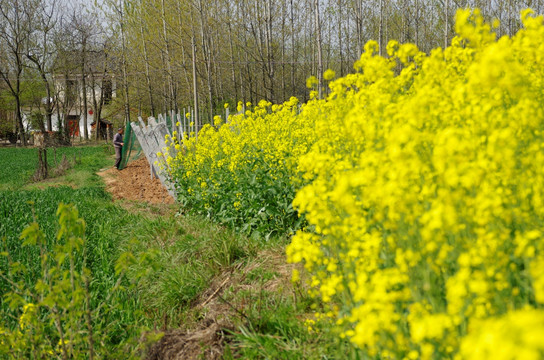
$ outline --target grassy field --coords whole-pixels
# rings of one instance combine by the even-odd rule
[[[110,166],[112,158],[101,146],[57,149],[57,158],[62,154],[77,161],[61,176],[37,183],[29,182],[34,169],[35,149],[0,149],[3,171],[0,183],[0,284],[0,358],[31,357],[37,346],[25,337],[29,330],[23,331],[23,320],[28,317],[27,306],[33,301],[30,295],[22,298],[19,306],[12,305],[14,284],[32,292],[45,277],[40,260],[46,252],[50,259],[58,258],[62,243],[56,235],[61,227],[56,214],[59,203],[70,203],[75,205],[86,224],[84,258],[75,256],[76,275],[85,266],[92,274],[89,286],[90,303],[83,308],[91,314],[95,352],[109,353],[116,358],[140,358],[149,353],[147,340],[166,339],[180,329],[192,336],[193,349],[183,355],[189,359],[218,348],[225,358],[322,358],[323,354],[353,353],[349,346],[325,331],[308,330],[309,323],[304,321],[312,304],[305,291],[291,284],[291,267],[285,264],[284,249],[287,239],[251,240],[199,216],[180,216],[175,206],[155,206],[144,203],[128,202],[113,203],[100,178],[95,174],[99,169]],[[39,340],[41,348],[62,358],[59,335],[53,326],[45,324],[49,318],[46,310],[42,309],[33,326],[43,322],[44,336]],[[32,222],[38,223],[45,236],[46,249],[36,246],[24,246],[19,234]],[[73,358],[88,358],[88,338],[81,323],[81,341],[68,351]],[[217,332],[224,335],[219,341],[216,336],[206,337],[210,324],[218,324]],[[149,354],[164,352],[163,343],[157,342]],[[19,338],[10,338],[5,334],[24,334]],[[73,304],[75,298],[65,294]],[[175,340],[187,342],[186,337]]]
[[[55,184],[61,184],[82,186],[81,181],[86,180],[95,180],[92,175],[94,171],[102,167],[113,166],[113,160],[108,156],[112,150],[106,146],[80,146],[76,147],[48,148],[47,153],[48,166],[53,176],[64,158],[70,162],[77,162],[78,166],[65,177],[55,176]],[[0,167],[2,170],[0,173],[0,190],[13,189],[19,189],[25,186],[39,186],[45,184],[32,184],[38,161],[38,150],[34,148],[0,148]]]
[[[36,149],[0,148],[0,157],[3,169],[0,186],[0,227],[1,251],[9,256],[0,257],[0,269],[2,276],[0,280],[1,295],[0,306],[3,322],[0,326],[9,329],[16,329],[20,318],[20,310],[9,306],[6,297],[14,287],[10,283],[22,284],[25,289],[32,289],[48,275],[44,274],[40,256],[44,252],[54,254],[60,243],[56,237],[59,227],[56,214],[59,203],[74,204],[86,223],[85,241],[86,266],[92,273],[90,292],[91,301],[95,304],[100,304],[107,297],[117,280],[114,267],[119,255],[119,246],[125,238],[124,232],[138,222],[137,217],[114,205],[95,172],[111,162],[111,158],[101,147],[56,148],[57,163],[53,151],[49,149],[49,159],[50,173],[54,175],[56,167],[64,155],[71,163],[58,177],[37,183],[30,183],[36,162]],[[120,295],[109,309],[111,331],[108,337],[110,342],[106,347],[113,349],[135,335],[135,328],[144,322],[138,315],[138,301],[122,301],[123,297],[128,298],[128,293]],[[32,222],[38,223],[46,238],[45,249],[39,246],[25,246],[19,237],[24,228]],[[15,273],[12,264],[21,264],[23,270]],[[76,265],[79,270],[82,266],[82,258],[76,258]],[[58,341],[55,334],[51,333],[50,342]],[[22,302],[31,302],[31,299],[25,298]],[[22,354],[26,354],[25,349],[21,348]],[[116,331],[123,327],[128,330]]]

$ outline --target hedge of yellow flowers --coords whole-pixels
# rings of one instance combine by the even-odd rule
[[[359,73],[332,82],[329,100],[306,106],[305,118],[316,117],[315,128],[320,135],[310,150],[299,162],[300,169],[310,182],[297,193],[294,204],[310,224],[307,230],[297,232],[287,250],[288,261],[304,262],[317,296],[325,305],[321,315],[333,320],[341,336],[348,338],[371,358],[410,359],[468,358],[473,359],[544,359],[544,228],[544,20],[528,11],[522,13],[523,28],[515,36],[498,39],[477,11],[464,10],[457,13],[456,30],[458,35],[446,50],[437,49],[427,56],[411,44],[388,43],[388,58],[376,56],[377,44],[371,41],[355,66]]]
[[[176,139],[167,138],[167,146],[163,155],[163,167],[169,171],[170,178],[175,186],[178,199],[185,208],[195,210],[223,223],[233,226],[245,232],[266,236],[282,234],[296,230],[301,222],[291,203],[299,186],[297,160],[301,154],[307,153],[310,145],[315,140],[313,128],[309,122],[297,115],[300,111],[298,100],[294,97],[279,106],[263,100],[253,107],[250,103],[246,104],[250,110],[243,112],[245,105],[238,103],[239,114],[230,116],[226,124],[217,116],[214,126],[205,125],[196,138],[194,133],[180,143]]]
[[[348,339],[371,359],[436,359],[447,358],[498,359],[544,359],[544,237],[544,19],[528,10],[520,14],[524,27],[515,36],[496,39],[491,26],[485,23],[477,10],[458,11],[452,46],[423,54],[412,44],[388,43],[388,57],[377,56],[377,43],[369,41],[353,73],[330,83],[330,92],[326,100],[313,99],[298,110],[294,99],[280,106],[265,103],[217,128],[208,128],[178,147],[177,155],[171,150],[167,159],[183,202],[237,223],[291,229],[299,228],[287,250],[288,262],[303,262],[309,274],[313,294],[323,305],[317,318],[332,323],[339,336]],[[298,211],[306,222],[303,228],[295,221]]]

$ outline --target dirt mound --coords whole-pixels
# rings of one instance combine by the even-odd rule
[[[120,171],[113,167],[98,173],[104,180],[106,184],[106,190],[111,193],[114,200],[119,200],[121,199],[143,201],[154,204],[162,203],[169,204],[173,204],[174,200],[161,183],[160,180],[151,178],[149,165],[145,157],[137,160],[129,162],[126,168]]]

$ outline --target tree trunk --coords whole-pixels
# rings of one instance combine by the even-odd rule
[[[192,64],[193,86],[193,91],[194,113],[194,118],[195,126],[198,127],[199,123],[199,116],[198,93],[197,81],[196,60],[196,47],[194,33],[191,38],[192,56]],[[194,135],[196,136],[197,131]]]
[[[343,63],[344,62],[343,57],[343,45],[342,41],[343,35],[342,37],[343,13],[343,0],[338,0],[338,32],[339,54],[339,61],[340,76],[343,76],[344,72]]]
[[[415,35],[415,45],[419,48],[420,44],[419,46],[419,0],[415,0],[415,23],[414,27]]]
[[[384,39],[384,0],[380,0],[380,6],[379,11],[380,9],[379,20],[379,55],[381,56],[383,55]]]
[[[166,69],[167,73],[169,90],[169,96],[168,107],[175,110],[177,102],[176,93],[171,63],[170,56],[171,51],[170,47],[170,43],[167,32],[166,20],[165,1],[161,0],[161,12],[164,42],[165,42],[165,49],[164,47],[165,55]]]
[[[51,88],[50,83],[43,68],[37,59],[31,56],[27,56],[37,67],[39,73],[45,88],[46,92],[46,100],[45,104],[46,118],[47,127],[48,131],[53,131],[52,127],[52,123],[53,105],[51,101]]]
[[[445,50],[448,46],[448,42],[449,24],[449,0],[446,0],[445,3],[445,19],[444,38],[444,48]]]
[[[238,87],[236,74],[236,70],[234,54],[234,50],[232,34],[232,28],[230,16],[230,7],[227,3],[227,17],[228,39],[230,48],[231,74],[231,79],[233,84],[234,92],[234,100],[237,101],[239,100],[238,93]]]
[[[58,128],[59,134],[61,137],[63,142],[67,139],[66,134],[62,121],[60,110],[60,105],[59,96],[57,92],[55,95],[55,103],[57,119]]]
[[[266,5],[266,37],[265,35],[266,43],[267,61],[267,65],[266,69],[268,78],[269,88],[267,96],[269,101],[273,102],[275,100],[274,85],[274,72],[275,74],[274,56],[272,46],[272,5],[271,0],[267,0]]]
[[[150,104],[150,108],[151,116],[155,117],[155,108],[152,89],[150,73],[150,63],[147,48],[147,44],[144,37],[143,24],[143,18],[141,13],[140,18],[139,26],[140,34],[142,41],[143,49],[144,53],[145,71],[145,75],[148,94]],[[142,6],[142,0],[140,0],[140,6]]]
[[[97,116],[97,112],[98,104],[96,98],[96,88],[95,90],[96,82],[94,72],[91,71],[91,86],[93,109],[94,109],[93,113],[93,117],[95,124],[95,140],[98,141],[99,139],[100,125],[99,116]]]
[[[358,51],[360,55],[363,51],[364,47],[363,40],[363,2],[362,0],[357,0],[356,5],[355,17],[357,33],[357,39]],[[380,10],[381,8],[381,0],[380,1]]]
[[[286,46],[286,29],[285,31],[286,25],[286,3],[282,1],[281,14],[281,34],[282,38],[281,47],[281,68],[282,66],[281,75],[281,101],[286,101],[286,95],[285,72],[285,64],[286,58],[285,60]]]
[[[70,132],[68,120],[69,108],[70,107],[69,102],[68,86],[69,86],[68,74],[65,71],[64,76],[64,82],[65,82],[64,86],[65,92],[64,96],[63,111],[64,132],[64,136],[67,141],[71,142],[70,137]]]
[[[47,178],[48,176],[47,152],[46,148],[40,147],[39,147],[38,150],[38,164],[35,176],[36,180],[43,180]],[[46,135],[44,134],[42,133],[42,135]]]
[[[83,104],[82,108],[83,114],[83,118],[84,136],[85,140],[89,140],[88,128],[87,123],[88,125],[88,115],[87,110],[88,104],[87,95],[86,76],[83,72],[82,77],[82,98]]]
[[[179,40],[181,53],[181,67],[183,68],[184,78],[187,89],[191,89],[191,82],[188,73],[189,73],[187,63],[187,58],[184,45],[185,43],[183,36],[182,37],[183,31],[183,19],[187,16],[183,12],[181,6],[181,2],[176,0],[176,4],[178,13],[179,36]],[[188,95],[188,99],[186,101],[190,102],[191,95],[189,91],[187,91]],[[183,97],[184,93],[180,94],[182,98],[182,102],[186,100]]]
[[[100,96],[97,102],[96,85],[96,78],[94,72],[91,72],[92,101],[93,103],[94,114],[93,116],[95,124],[95,140],[98,141],[100,136],[101,123],[100,119],[101,119],[102,106],[104,101],[104,88],[107,72],[107,58],[105,54],[104,56],[103,71],[101,81],[100,92]]]
[[[293,0],[290,0],[290,9],[291,31],[291,48],[292,53],[291,70],[291,93],[295,96],[297,96],[296,92],[295,73],[295,66],[297,58],[295,38],[294,17],[294,7]]]
[[[315,29],[316,33],[317,41],[317,58],[318,66],[317,70],[318,76],[317,75],[318,81],[318,96],[321,100],[323,93],[322,95],[323,81],[323,64],[322,47],[321,28],[320,21],[319,4],[319,0],[314,0]]]
[[[80,64],[82,85],[83,115],[84,136],[85,140],[89,140],[88,128],[87,124],[88,120],[87,110],[88,106],[87,99],[87,95],[86,72],[86,37],[83,41],[82,46],[81,62]]]
[[[26,138],[24,126],[22,120],[22,115],[21,108],[20,97],[18,94],[16,97],[15,95],[16,107],[17,123],[19,134],[20,139],[23,146],[27,146],[27,140]]]
[[[121,11],[121,19],[120,24],[121,34],[122,56],[122,67],[124,88],[125,104],[125,124],[130,123],[130,106],[129,97],[128,76],[127,63],[126,44],[124,24],[124,17],[122,9]],[[120,7],[123,9],[123,6]]]

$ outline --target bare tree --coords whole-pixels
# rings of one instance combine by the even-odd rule
[[[317,58],[318,66],[317,71],[318,77],[317,75],[318,81],[318,95],[320,99],[322,98],[323,76],[323,64],[322,43],[321,26],[320,15],[319,0],[313,0],[315,23],[316,42],[317,48]]]
[[[56,53],[53,62],[54,81],[56,85],[53,90],[55,94],[54,98],[58,121],[59,129],[65,141],[69,141],[70,137],[69,130],[68,115],[70,111],[75,105],[76,100],[75,87],[75,83],[72,78],[77,66],[75,63],[73,54],[76,42],[73,35],[71,24],[65,17],[61,16],[59,20],[59,24],[53,33],[53,42]]]
[[[236,72],[235,59],[234,45],[233,32],[233,23],[231,15],[231,4],[229,0],[225,1],[226,13],[226,18],[228,33],[228,38],[231,66],[231,80],[233,85],[234,95],[234,99],[238,99],[238,88]]]
[[[87,79],[90,71],[88,66],[89,48],[91,46],[92,38],[95,34],[95,25],[79,11],[74,9],[71,16],[71,25],[75,31],[75,37],[76,41],[79,70],[79,75],[81,82],[81,96],[82,106],[80,107],[83,117],[84,136],[87,141],[89,139],[88,126],[88,88]]]
[[[125,27],[127,41],[123,52],[131,55],[130,68],[135,75],[129,87],[139,93],[148,93],[150,108],[155,108],[156,99],[164,93],[163,110],[177,106],[170,100],[175,97],[181,106],[195,106],[197,114],[204,105],[207,121],[211,121],[212,112],[221,100],[234,99],[254,102],[263,98],[274,101],[294,95],[306,100],[308,95],[304,86],[305,78],[313,74],[321,78],[325,65],[343,74],[349,70],[349,65],[359,57],[367,40],[377,40],[380,54],[386,56],[385,50],[388,39],[416,43],[421,50],[428,52],[439,46],[447,46],[453,34],[452,18],[456,9],[468,6],[480,6],[487,21],[499,15],[504,19],[503,32],[515,33],[519,22],[514,15],[530,3],[511,0],[503,2],[480,0],[331,0],[326,1],[312,0],[299,1],[291,0],[194,0],[183,2],[172,0],[134,0],[125,2],[138,5],[138,11],[125,13],[133,27]],[[120,16],[115,15],[117,33],[121,35]],[[119,10],[119,0],[104,0],[115,4]],[[539,5],[543,0],[532,0],[530,4]],[[122,35],[118,40],[122,49],[123,39]]]
[[[161,0],[161,9],[162,33],[164,44],[164,59],[166,67],[166,74],[168,81],[169,95],[168,104],[169,108],[177,111],[177,103],[176,86],[172,70],[171,53],[172,52],[169,38],[169,34],[167,31],[167,24],[166,13],[165,0]]]
[[[445,17],[444,24],[445,22],[444,31],[444,48],[447,48],[449,40],[449,14],[450,0],[445,0],[445,4],[444,9]]]
[[[105,9],[109,9],[110,30],[114,33],[118,34],[118,45],[120,49],[120,64],[122,76],[124,103],[124,120],[125,124],[130,123],[130,89],[129,78],[128,57],[127,24],[129,23],[128,18],[131,16],[137,16],[138,12],[134,12],[127,13],[127,7],[131,7],[132,3],[124,0],[105,0],[104,4],[106,5]]]
[[[212,56],[211,41],[208,21],[209,19],[208,12],[209,4],[204,4],[202,0],[198,0],[198,4],[196,5],[196,9],[199,15],[200,34],[202,54],[206,71],[206,81],[208,93],[207,95],[208,103],[208,118],[211,123],[214,115],[212,113],[214,108],[213,99],[212,74]]]
[[[39,73],[42,80],[46,93],[45,104],[45,108],[47,128],[49,131],[53,131],[52,120],[52,116],[54,109],[52,82],[50,77],[53,60],[52,37],[53,31],[58,19],[57,6],[56,0],[52,0],[49,4],[40,3],[36,14],[27,13],[28,21],[35,21],[37,26],[32,33],[29,39],[29,44],[26,50],[26,57],[34,66]]]
[[[193,101],[195,125],[198,129],[199,124],[200,126],[199,119],[199,106],[198,91],[198,87],[196,59],[196,42],[195,38],[196,36],[195,31],[196,33],[195,27],[193,22],[191,22],[191,43],[192,65],[192,69],[193,91]],[[191,18],[193,18],[194,12],[194,8],[191,6],[190,10]]]
[[[155,108],[153,96],[153,92],[151,84],[150,67],[150,60],[148,54],[147,42],[144,37],[144,21],[143,17],[144,11],[144,5],[142,0],[140,0],[139,5],[139,12],[138,23],[139,33],[140,33],[143,52],[143,58],[145,65],[145,76],[147,88],[151,112],[151,116],[155,116]]]
[[[4,55],[0,57],[0,77],[3,79],[15,101],[16,109],[17,126],[21,142],[25,147],[27,143],[23,121],[21,98],[21,85],[23,72],[25,65],[25,58],[26,48],[30,36],[33,31],[34,20],[38,4],[38,0],[0,0],[0,51]]]

